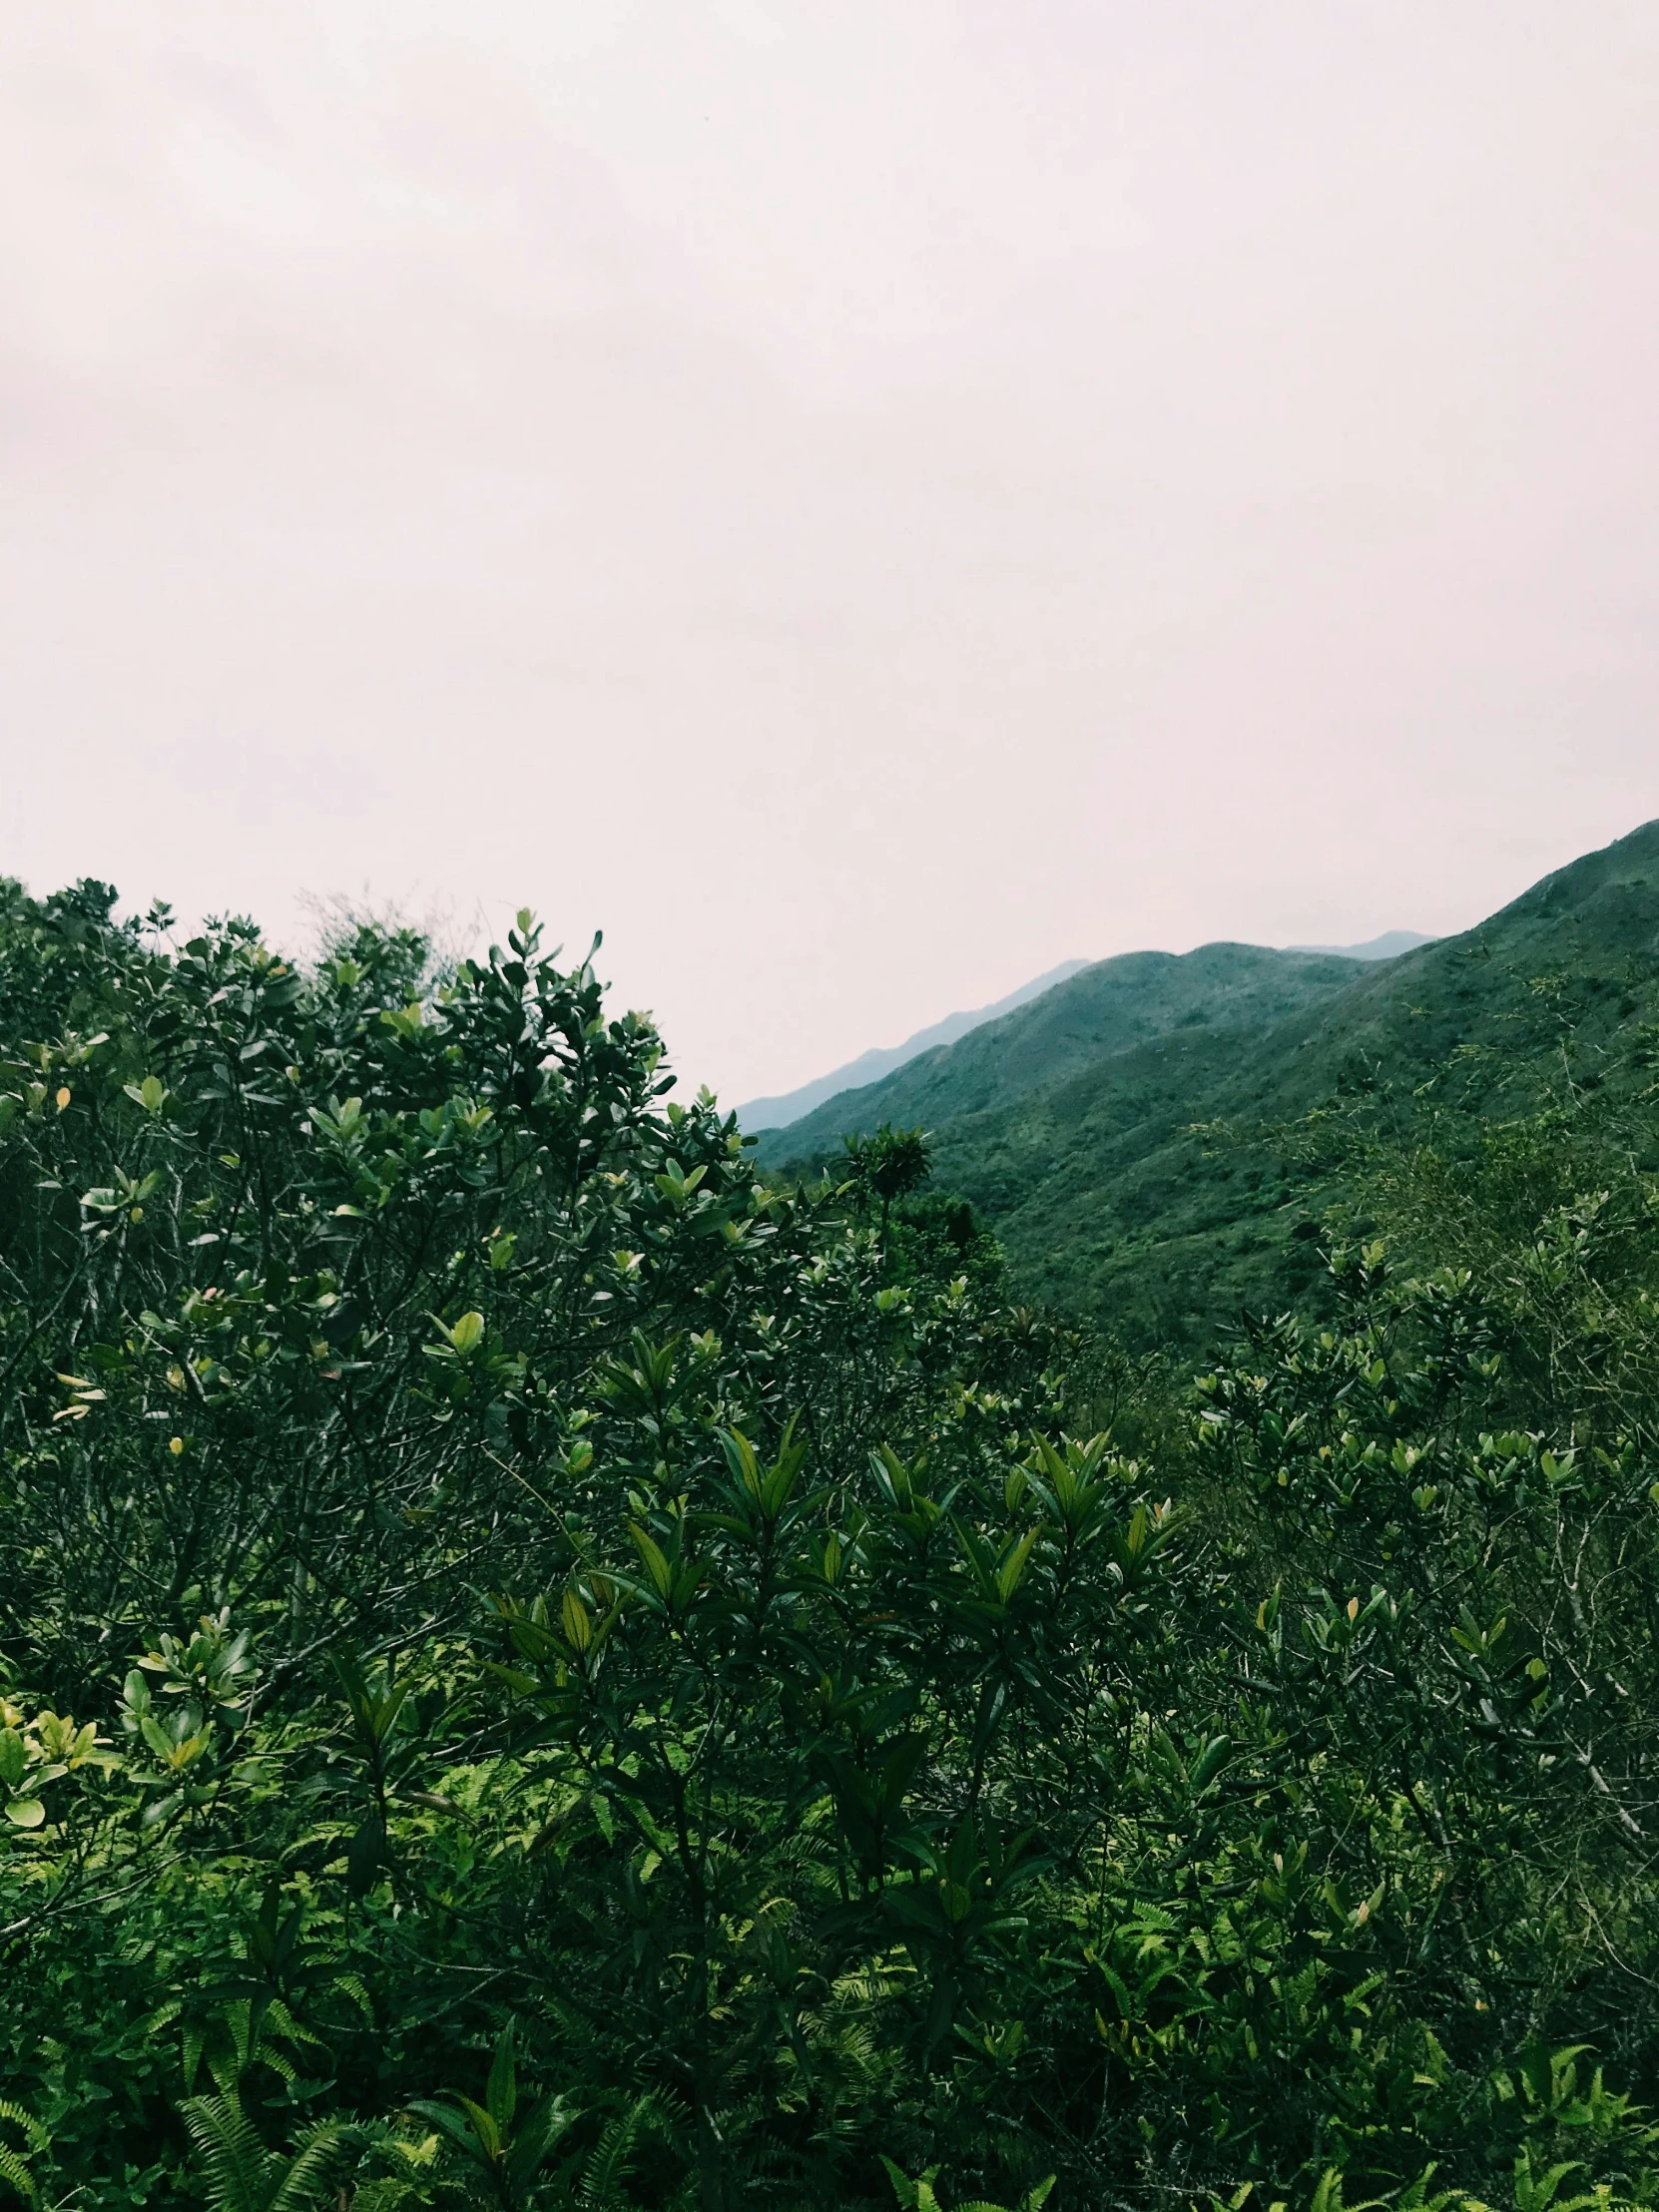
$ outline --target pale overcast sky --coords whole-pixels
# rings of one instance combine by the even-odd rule
[[[526,900],[571,944],[601,925],[620,995],[656,1009],[683,1077],[736,1098],[786,1087],[1072,956],[1233,936],[1276,942],[1462,927],[1554,865],[1659,812],[1659,7],[1617,0],[0,0],[0,865],[41,889],[86,872],[190,911],[250,909],[294,940],[301,892],[353,891],[505,919]]]

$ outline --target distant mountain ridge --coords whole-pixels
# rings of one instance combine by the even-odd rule
[[[1089,962],[1077,959],[1065,961],[990,1005],[975,1010],[952,1013],[892,1048],[872,1048],[835,1070],[789,1093],[752,1100],[735,1109],[741,1128],[754,1133],[791,1126],[839,1093],[872,1085],[927,1050],[953,1043],[975,1028],[1021,1006],[1081,971]]]
[[[1438,940],[1422,933],[1406,929],[1393,929],[1364,943],[1346,946],[1301,944],[1287,948],[1294,951],[1330,954],[1363,962],[1371,962],[1392,959],[1420,946]]]
[[[1105,964],[1076,959],[1063,962],[995,1002],[976,1010],[952,1013],[891,1048],[873,1048],[831,1072],[786,1094],[756,1098],[734,1109],[741,1127],[754,1135],[794,1126],[839,1094],[870,1087],[928,1051],[953,1044],[972,1031],[1014,1011],[1071,979],[1088,967]],[[1398,928],[1357,946],[1297,945],[1287,949],[1365,962],[1390,959],[1433,939],[1418,932]]]
[[[795,1124],[761,1133],[758,1156],[763,1162],[829,1155],[843,1136],[887,1122],[939,1130],[959,1120],[1011,1108],[1030,1094],[1171,1034],[1219,1034],[1261,1028],[1355,983],[1355,964],[1345,953],[1312,954],[1223,941],[1180,955],[1154,950],[1131,952],[1088,965],[1014,1010],[918,1055],[876,1082],[837,1092]]]
[[[1135,953],[1089,967],[1021,1008],[761,1140],[758,1157],[783,1174],[838,1164],[841,1136],[886,1122],[930,1130],[938,1185],[973,1201],[997,1232],[1026,1296],[1096,1321],[1128,1343],[1206,1345],[1243,1310],[1318,1292],[1323,1278],[1309,1175],[1284,1131],[1340,1099],[1432,1099],[1449,1141],[1478,1144],[1489,1123],[1533,1111],[1569,1081],[1575,1094],[1635,1080],[1632,1037],[1659,1032],[1659,821],[1550,874],[1475,928],[1383,959],[1217,944],[1186,955]]]

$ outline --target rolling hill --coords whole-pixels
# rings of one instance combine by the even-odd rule
[[[872,1048],[826,1075],[785,1094],[764,1096],[745,1102],[734,1109],[744,1130],[759,1134],[792,1127],[840,1094],[869,1087],[930,1050],[956,1042],[971,1031],[1046,994],[1091,965],[1112,965],[1076,959],[1065,961],[985,1008],[949,1014],[893,1047]],[[1348,945],[1298,945],[1287,948],[1293,953],[1337,956],[1351,962],[1368,963],[1390,959],[1431,939],[1414,930],[1394,929],[1363,943]]]
[[[808,1158],[831,1151],[842,1136],[887,1122],[941,1129],[952,1120],[997,1109],[1157,1039],[1190,1032],[1225,1035],[1262,1028],[1354,984],[1355,964],[1341,954],[1310,954],[1219,942],[1180,956],[1155,950],[1129,953],[1088,966],[1034,1000],[948,1045],[937,1046],[876,1083],[839,1093],[787,1129],[765,1132],[758,1148],[762,1161]]]
[[[752,1133],[791,1126],[835,1096],[847,1090],[869,1086],[930,1049],[951,1044],[978,1027],[1033,1000],[1074,975],[1089,963],[1069,959],[992,1004],[975,1010],[955,1012],[913,1034],[897,1046],[869,1049],[852,1061],[787,1094],[757,1098],[735,1108],[741,1126]]]
[[[1135,954],[1088,969],[1034,1003],[762,1141],[762,1158],[783,1169],[830,1160],[843,1133],[888,1121],[932,1130],[938,1181],[970,1198],[992,1222],[1030,1295],[1093,1316],[1133,1340],[1201,1343],[1240,1308],[1315,1285],[1318,1249],[1297,1235],[1317,1197],[1278,1130],[1337,1096],[1411,1100],[1424,1089],[1470,1123],[1523,1110],[1566,1081],[1585,1091],[1606,1079],[1621,1031],[1653,1017],[1659,995],[1659,822],[1550,875],[1474,929],[1357,973],[1347,958],[1217,944],[1187,955]]]

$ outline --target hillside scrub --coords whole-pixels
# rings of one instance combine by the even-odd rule
[[[1659,2198],[1654,1863],[1659,1586],[1652,1081],[1640,1061],[1564,1143],[1532,1114],[1443,1166],[1428,1132],[1333,1118],[1296,1141],[1344,1150],[1318,1317],[1258,1320],[1201,1376],[1017,1303],[982,1215],[921,1183],[921,1140],[808,1187],[770,1188],[713,1098],[678,1103],[650,1020],[609,1012],[591,960],[562,967],[524,913],[505,947],[440,974],[415,933],[365,923],[297,966],[237,920],[176,942],[166,913],[119,925],[103,885],[38,902],[7,885],[0,909],[0,2187],[26,2203],[557,2207],[1213,2204],[1582,2207]]]

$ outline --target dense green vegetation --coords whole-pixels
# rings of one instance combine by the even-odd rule
[[[1265,1156],[1297,1222],[1294,1272],[1206,1365],[1025,1303],[942,1132],[935,1159],[901,1126],[839,1153],[834,1176],[774,1187],[711,1098],[678,1105],[650,1022],[608,1012],[591,964],[561,969],[524,915],[508,946],[440,975],[415,935],[365,924],[298,969],[237,921],[177,944],[164,915],[118,927],[104,887],[0,904],[0,2199],[80,2205],[623,2207],[1356,2205],[1558,2212],[1659,2198],[1659,1941],[1653,1838],[1659,1818],[1659,1089],[1651,1008],[1659,902],[1637,881],[1646,833],[1509,909],[1485,966],[1425,952],[1211,1049],[1164,1026],[1173,1064],[1208,1072],[1170,1145],[1208,1190]],[[1108,1184],[1078,1153],[1077,1219],[1087,1231]]]
[[[1305,1149],[1286,1135],[1307,1113],[1338,1097],[1368,1096],[1381,1113],[1406,1108],[1424,1083],[1443,1110],[1441,1142],[1457,1116],[1476,1134],[1483,1119],[1538,1107],[1566,1081],[1594,1086],[1617,1062],[1616,1037],[1658,1013],[1659,824],[1552,875],[1477,929],[1357,974],[1351,962],[1237,946],[1210,946],[1183,957],[1143,953],[1095,965],[1021,1010],[761,1141],[768,1163],[831,1164],[843,1134],[889,1121],[931,1130],[941,1176],[989,1214],[1025,1294],[1092,1317],[1135,1344],[1186,1344],[1195,1356],[1243,1310],[1324,1298],[1323,1266],[1307,1225],[1336,1192],[1307,1193]]]

